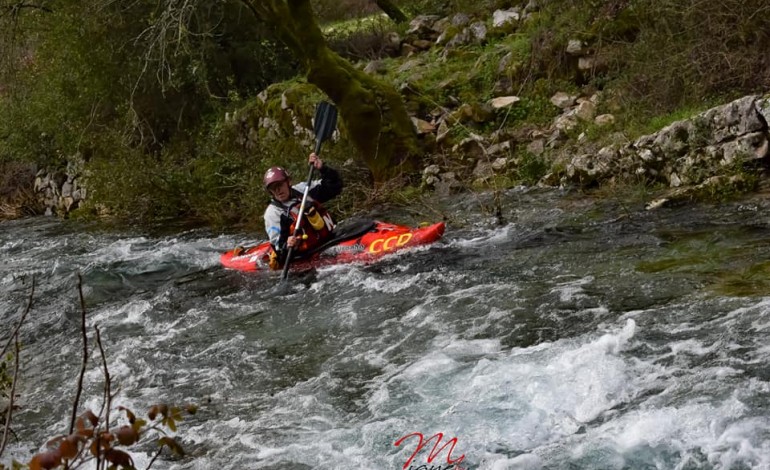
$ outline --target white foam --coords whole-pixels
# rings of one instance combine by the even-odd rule
[[[551,293],[558,294],[561,302],[570,302],[576,299],[585,297],[584,290],[584,286],[591,284],[594,280],[593,276],[586,276],[586,277],[558,283],[556,286],[551,289]],[[557,276],[560,277],[565,277],[563,276]]]
[[[510,224],[503,227],[484,230],[482,230],[482,235],[467,239],[455,239],[449,242],[449,246],[456,246],[462,248],[474,248],[480,246],[486,246],[498,244],[511,240],[511,233],[517,230],[517,228],[514,224]]]

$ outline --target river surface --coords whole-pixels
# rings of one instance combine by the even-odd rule
[[[505,193],[501,199],[503,222],[492,215],[492,195],[470,195],[416,205],[413,210],[382,213],[391,222],[411,224],[448,216],[447,232],[439,243],[390,256],[375,264],[334,266],[291,276],[288,290],[276,292],[277,274],[245,274],[219,268],[219,252],[257,240],[247,233],[214,234],[199,229],[160,235],[95,231],[47,217],[0,223],[0,339],[4,345],[29,298],[33,274],[37,284],[28,319],[20,330],[22,373],[11,441],[0,462],[27,461],[50,438],[67,432],[81,362],[80,309],[77,272],[81,274],[91,348],[98,324],[114,391],[112,425],[125,420],[115,409],[124,405],[140,415],[156,403],[199,405],[198,412],[178,423],[177,438],[187,452],[184,458],[163,454],[152,469],[246,469],[447,468],[448,460],[466,469],[770,469],[770,205],[761,195],[737,202],[644,210],[642,201],[596,200],[551,190],[516,189]],[[88,363],[81,408],[100,409],[105,382],[97,349]],[[411,433],[457,440],[430,458],[434,440],[414,456],[418,435],[395,442]],[[140,444],[132,453],[137,469],[147,467],[155,445]]]

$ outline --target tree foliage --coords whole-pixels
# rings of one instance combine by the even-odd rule
[[[182,25],[173,30],[174,19],[154,1],[117,2],[106,0],[53,0],[45,3],[45,8],[30,8],[0,17],[0,29],[14,32],[3,37],[4,50],[13,51],[2,67],[1,84],[5,91],[0,102],[0,111],[5,119],[0,120],[0,153],[56,165],[64,153],[82,152],[87,158],[98,157],[99,140],[106,134],[116,134],[123,145],[151,153],[174,145],[191,146],[195,131],[209,116],[228,104],[253,95],[273,81],[294,75],[297,65],[285,49],[270,39],[269,31],[259,23],[239,3],[202,0]]]
[[[251,12],[259,23],[273,26],[273,32],[292,53],[306,73],[307,80],[325,93],[338,106],[351,140],[377,181],[382,181],[405,170],[413,170],[420,152],[413,126],[404,106],[403,99],[391,85],[371,77],[356,68],[329,48],[317,23],[310,0],[240,0]],[[182,41],[181,37],[169,37],[168,31],[173,31],[173,25],[190,23],[200,4],[168,0],[160,17],[164,19],[153,26],[149,33],[151,43],[163,66],[166,57],[164,53],[169,44]]]

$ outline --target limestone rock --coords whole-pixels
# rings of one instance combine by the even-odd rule
[[[536,139],[528,144],[526,148],[527,152],[528,152],[534,155],[539,156],[543,154],[545,150],[545,139]]]
[[[563,92],[558,92],[550,98],[551,103],[552,103],[559,108],[564,110],[569,108],[575,104],[577,97]]]
[[[598,126],[603,126],[601,127],[613,125],[615,123],[615,119],[614,115],[610,114],[603,114],[598,116],[594,119],[594,123]]]
[[[497,155],[505,153],[510,153],[512,146],[511,141],[509,140],[503,142],[497,143],[490,146],[486,149],[486,155]]]
[[[366,66],[363,71],[370,75],[374,75],[383,74],[387,73],[387,68],[384,62],[380,60],[376,60],[369,62]]]
[[[407,34],[414,34],[421,35],[429,33],[434,32],[433,26],[441,17],[434,15],[421,15],[416,17],[410,22]]]
[[[496,158],[492,163],[491,166],[494,171],[499,172],[505,169],[508,163],[508,159],[503,157],[498,157],[500,158]]]
[[[581,56],[586,54],[587,52],[585,48],[585,44],[581,40],[577,39],[570,39],[568,43],[566,50],[567,54],[575,56]]]
[[[521,100],[521,98],[517,96],[504,96],[502,97],[497,97],[492,99],[487,103],[495,110],[509,107]]]
[[[436,129],[435,125],[425,120],[414,117],[410,118],[416,130],[418,135],[421,135],[434,132]]]
[[[472,175],[478,179],[487,179],[491,178],[494,174],[494,170],[491,162],[490,162],[485,159],[481,159],[477,161],[477,162]]]
[[[453,15],[450,21],[452,25],[461,28],[466,26],[470,24],[471,19],[466,13],[457,13]]]
[[[579,119],[585,121],[593,121],[596,115],[596,105],[590,101],[582,101],[575,110],[575,116]]]
[[[501,28],[509,25],[513,25],[517,23],[521,18],[521,11],[516,8],[506,10],[496,10],[493,14],[492,24],[494,28]]]

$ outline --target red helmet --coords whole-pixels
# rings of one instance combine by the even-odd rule
[[[264,176],[263,181],[263,185],[266,190],[271,183],[279,182],[289,180],[290,177],[288,172],[284,169],[276,166],[268,169]]]

